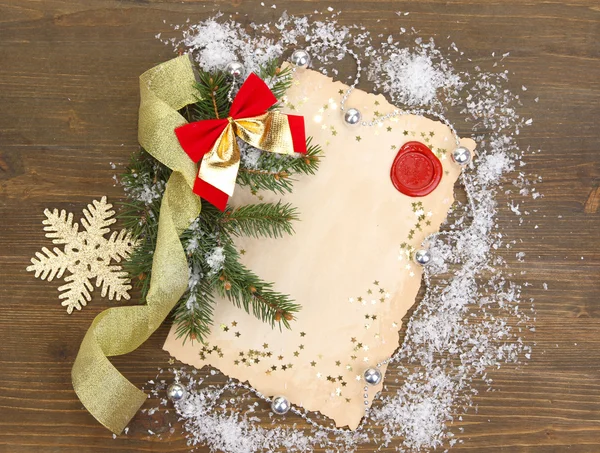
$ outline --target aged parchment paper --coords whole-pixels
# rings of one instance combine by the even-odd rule
[[[337,426],[356,427],[365,411],[362,372],[391,355],[397,347],[402,318],[413,304],[421,282],[421,269],[407,258],[407,247],[419,248],[424,237],[438,230],[453,202],[453,187],[462,169],[449,156],[455,146],[449,127],[424,117],[406,115],[373,127],[350,127],[344,124],[339,107],[340,93],[346,86],[312,70],[297,70],[293,87],[288,92],[285,112],[305,115],[307,135],[323,147],[324,153],[317,175],[302,177],[294,184],[294,193],[281,198],[298,207],[302,220],[295,224],[295,235],[276,240],[243,238],[236,242],[243,251],[243,262],[267,281],[275,282],[275,289],[291,295],[303,308],[293,323],[293,329],[280,332],[236,308],[228,300],[218,300],[214,327],[206,345],[197,342],[182,344],[171,330],[164,347],[175,358],[199,368],[209,363],[227,375],[249,383],[265,395],[285,395],[293,403],[312,411],[319,411],[335,420]],[[415,140],[424,143],[440,157],[445,172],[437,189],[425,197],[411,198],[398,192],[390,180],[390,168],[401,144]],[[346,104],[358,108],[366,119],[395,109],[384,98],[356,90]],[[237,187],[231,202],[237,204],[258,203],[257,196]],[[260,193],[266,202],[280,198],[268,193]],[[473,151],[475,144],[469,138],[460,142]],[[370,388],[369,401],[380,390],[381,386]]]

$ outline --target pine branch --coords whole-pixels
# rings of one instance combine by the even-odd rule
[[[253,191],[262,190],[266,190],[282,194],[291,193],[293,189],[294,175],[313,175],[318,168],[322,152],[321,146],[312,144],[312,137],[307,139],[307,153],[304,155],[299,154],[291,155],[280,155],[275,153],[261,152],[260,156],[256,164],[256,168],[250,168],[244,164],[244,160],[242,159],[237,178],[237,183],[242,186],[249,186]]]
[[[259,236],[274,238],[282,237],[284,233],[292,235],[294,231],[291,222],[299,219],[297,211],[295,207],[288,203],[284,204],[278,202],[276,203],[267,203],[247,205],[232,209],[228,208],[225,212],[221,220],[221,228],[227,233],[236,236],[244,235],[258,238]]]
[[[167,180],[171,173],[170,169],[154,159],[151,155],[141,149],[140,152],[132,155],[131,161],[126,173],[122,175],[121,180],[129,201],[120,203],[120,211],[117,216],[137,240],[137,245],[128,260],[123,263],[123,268],[128,274],[132,281],[133,286],[140,289],[141,293],[140,303],[145,303],[150,281],[152,266],[152,259],[156,244],[156,239],[158,231],[158,219],[163,192]]]
[[[197,284],[192,290],[188,290],[177,305],[173,314],[176,327],[176,334],[177,338],[183,338],[183,344],[189,339],[204,342],[210,332],[213,321],[214,306],[215,302],[212,287],[213,283],[209,279],[201,278]]]
[[[192,117],[187,120],[194,121],[224,118],[228,116],[231,105],[227,96],[232,84],[227,79],[225,73],[221,72],[211,73],[203,71],[199,71],[199,82],[194,85],[197,91],[197,101],[190,110]]]
[[[217,284],[216,288],[219,295],[227,298],[238,307],[242,308],[264,322],[269,323],[272,327],[277,323],[281,329],[282,324],[287,328],[291,327],[289,322],[294,319],[294,314],[298,312],[301,307],[293,302],[289,296],[272,290],[273,284],[262,280],[239,262],[239,255],[233,243],[229,241],[223,245],[226,258],[219,280],[221,284]]]

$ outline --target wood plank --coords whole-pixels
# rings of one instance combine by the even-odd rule
[[[451,451],[487,453],[511,453],[600,452],[600,210],[600,143],[598,127],[600,112],[600,9],[597,0],[532,1],[498,0],[419,1],[335,0],[328,2],[280,0],[275,10],[249,1],[164,1],[0,0],[0,251],[0,370],[0,452],[188,452],[179,424],[171,435],[166,422],[176,423],[174,415],[138,413],[128,435],[115,439],[85,411],[71,388],[70,371],[78,346],[94,316],[111,303],[96,298],[82,312],[69,316],[58,306],[56,284],[37,280],[24,270],[36,250],[47,245],[40,226],[46,206],[78,212],[92,199],[106,194],[114,202],[123,196],[113,177],[137,148],[138,75],[173,54],[154,38],[155,33],[172,34],[169,24],[200,20],[220,10],[243,21],[276,19],[284,11],[303,15],[328,6],[343,10],[340,23],[362,23],[375,35],[397,29],[400,23],[395,11],[409,11],[401,26],[416,28],[424,37],[435,36],[439,45],[454,42],[473,60],[457,67],[492,66],[492,53],[511,52],[504,62],[511,76],[510,89],[520,93],[525,104],[520,113],[535,120],[533,126],[521,132],[520,143],[540,152],[527,157],[526,171],[543,177],[536,187],[544,196],[528,203],[524,226],[506,208],[498,215],[499,226],[526,254],[526,263],[519,263],[512,249],[503,253],[521,283],[529,282],[523,295],[535,298],[535,331],[527,336],[535,345],[531,361],[515,370],[507,367],[490,372],[496,392],[487,392],[483,384],[474,402],[477,406],[454,425],[462,442]],[[167,356],[160,348],[169,329],[165,324],[137,351],[113,362],[139,387],[155,376],[159,367],[166,367]],[[511,196],[499,193],[499,206],[506,206]],[[459,132],[468,133],[469,124],[458,123]],[[148,429],[162,433],[161,439],[148,435]]]

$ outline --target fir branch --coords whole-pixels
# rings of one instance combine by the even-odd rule
[[[176,307],[173,315],[177,338],[183,338],[184,345],[188,339],[203,342],[209,334],[213,323],[214,306],[215,302],[212,289],[213,283],[207,278],[201,278],[194,288],[186,292]]]
[[[188,121],[197,121],[209,119],[214,119],[225,118],[228,116],[231,104],[228,98],[228,93],[231,87],[231,83],[227,79],[225,73],[221,72],[210,73],[203,71],[199,71],[199,81],[194,85],[197,91],[197,102],[186,112],[192,116],[188,117]]]
[[[232,241],[228,241],[224,244],[225,258],[224,267],[219,278],[221,284],[217,284],[216,288],[219,295],[227,298],[238,307],[242,308],[264,322],[269,323],[272,327],[276,324],[290,328],[290,323],[294,318],[294,314],[298,312],[301,307],[293,302],[289,296],[273,290],[273,284],[262,280],[238,261],[240,256]]]
[[[227,233],[235,236],[239,236],[243,235],[257,238],[261,236],[265,237],[276,238],[281,237],[285,234],[293,234],[294,231],[291,222],[299,219],[297,211],[295,207],[288,203],[284,204],[279,202],[275,203],[264,203],[247,205],[232,209],[228,208],[225,212],[220,223],[223,230]]]
[[[321,146],[312,144],[312,137],[307,138],[307,153],[303,155],[299,154],[291,155],[282,155],[262,151],[255,168],[248,168],[242,160],[239,170],[237,179],[237,183],[242,186],[249,186],[253,191],[262,190],[266,190],[282,194],[291,193],[293,189],[294,175],[314,175],[318,167],[322,153]]]

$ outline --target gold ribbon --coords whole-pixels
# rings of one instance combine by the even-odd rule
[[[138,389],[121,374],[109,361],[107,357],[125,354],[135,350],[157,329],[186,290],[188,281],[188,267],[185,252],[178,237],[200,213],[200,200],[192,191],[196,174],[196,166],[188,157],[181,147],[173,131],[177,127],[184,125],[187,121],[176,111],[196,101],[193,83],[195,79],[192,64],[187,56],[182,56],[154,67],[140,76],[139,144],[158,160],[174,171],[167,182],[160,210],[156,247],[153,257],[153,269],[146,305],[110,308],[97,315],[84,338],[72,369],[72,380],[74,389],[82,403],[97,420],[116,434],[120,434],[147,398],[145,393]]]
[[[231,197],[234,190],[240,163],[240,152],[236,137],[237,136],[250,145],[261,150],[283,154],[294,154],[294,149],[288,116],[277,112],[271,112],[258,116],[249,118],[235,119],[228,117],[228,123],[225,129],[210,151],[204,155],[198,173],[198,177]]]

